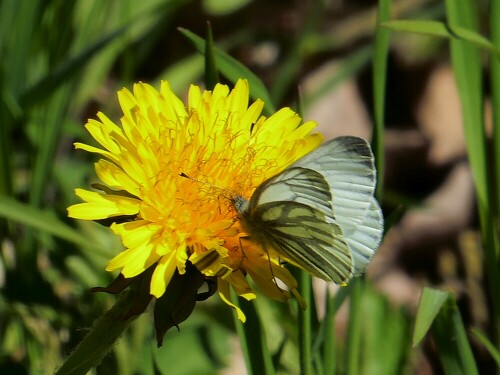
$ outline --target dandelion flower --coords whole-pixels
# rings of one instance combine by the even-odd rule
[[[261,114],[264,103],[259,99],[249,105],[249,89],[247,80],[239,80],[232,91],[225,85],[219,84],[211,91],[203,91],[193,84],[190,88],[186,105],[172,92],[168,83],[163,81],[159,91],[145,83],[134,84],[133,93],[124,88],[117,94],[123,113],[119,126],[102,113],[97,113],[98,120],[89,120],[85,127],[100,145],[96,147],[80,143],[75,144],[76,148],[99,154],[101,158],[95,165],[96,172],[103,184],[95,185],[96,191],[76,189],[76,194],[85,202],[68,207],[69,216],[78,219],[112,221],[111,230],[120,237],[125,249],[107,263],[106,271],[120,270],[122,279],[129,279],[150,271],[149,294],[158,299],[164,295],[175,274],[183,275],[192,264],[204,279],[213,281],[222,299],[236,310],[240,319],[244,321],[244,314],[230,302],[230,290],[249,300],[255,298],[254,285],[271,298],[282,300],[290,299],[290,292],[296,295],[296,281],[281,263],[258,244],[247,240],[231,201],[233,195],[249,198],[259,185],[320,145],[324,138],[318,133],[312,133],[317,124],[311,121],[302,123],[300,117],[289,108],[284,108],[267,118]],[[277,287],[277,279],[285,286]]]

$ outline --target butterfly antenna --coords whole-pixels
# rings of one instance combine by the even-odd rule
[[[180,172],[179,175],[180,176],[201,184],[206,185],[212,188],[224,191],[226,193],[230,194],[231,196],[235,194],[226,189],[212,184],[206,181],[200,180],[187,175],[186,173],[182,172]]]

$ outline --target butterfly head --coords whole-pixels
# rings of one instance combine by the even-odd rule
[[[239,195],[233,194],[231,201],[238,214],[243,214],[248,211],[249,207],[249,201],[243,197]]]

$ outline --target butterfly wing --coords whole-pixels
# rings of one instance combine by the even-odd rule
[[[341,284],[345,282],[353,275],[353,262],[350,250],[342,235],[342,230],[339,225],[335,224],[331,204],[331,198],[330,187],[321,174],[315,171],[304,168],[289,168],[260,185],[253,194],[247,210],[239,213],[243,225],[253,238],[267,248],[276,252],[286,260],[304,269],[318,277]]]
[[[266,181],[258,187],[254,193],[250,202],[250,208],[255,208],[270,202],[283,201],[300,203],[316,209],[322,212],[328,221],[335,222],[332,207],[332,195],[328,184],[323,176],[319,173],[310,169],[298,167],[288,169]]]
[[[302,167],[318,171],[325,179],[330,186],[333,199],[332,203],[336,217],[341,221],[344,230],[353,230],[363,219],[370,205],[370,200],[374,193],[376,180],[373,156],[368,143],[362,138],[348,136],[336,138],[325,143],[293,164],[292,167]]]
[[[383,231],[383,214],[377,201],[372,197],[369,209],[368,208],[367,214],[361,223],[357,226],[355,231],[345,236],[346,241],[351,249],[354,263],[354,277],[364,272],[373,257],[381,242]]]
[[[376,176],[373,155],[367,141],[361,138],[348,136],[346,137],[339,137],[327,142],[294,163],[294,167],[302,167],[316,170],[323,176],[331,188],[333,213],[336,221],[340,227],[353,254],[355,274],[359,274],[363,272],[379,246],[382,237],[383,227],[383,216],[379,204],[373,197],[376,181]]]

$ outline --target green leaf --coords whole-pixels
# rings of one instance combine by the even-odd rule
[[[65,61],[53,69],[45,76],[22,93],[19,101],[23,107],[27,107],[31,106],[53,94],[62,84],[67,82],[69,78],[73,77],[84,68],[93,57],[104,48],[127,30],[128,24],[105,36],[91,46],[74,56]]]
[[[473,328],[471,329],[472,333],[474,334],[487,350],[490,354],[497,364],[498,367],[500,367],[500,353],[491,342],[484,333],[477,329]]]
[[[382,27],[396,31],[416,33],[451,39],[455,39],[469,42],[490,52],[500,56],[500,49],[495,47],[489,40],[476,32],[462,27],[449,25],[442,22],[426,20],[420,20],[416,21],[412,20],[399,20],[395,21],[385,22],[381,24]]]
[[[19,223],[45,232],[83,247],[96,249],[102,251],[106,251],[98,245],[94,243],[74,229],[57,219],[53,213],[41,210],[29,205],[22,203],[4,195],[0,195],[0,216]]]
[[[362,295],[365,284],[362,277],[355,277],[350,283],[352,286],[350,297],[349,316],[346,347],[346,358],[347,374],[355,375],[360,373],[361,363],[361,346],[362,328],[361,330],[362,322],[361,309]]]
[[[394,306],[386,298],[367,287],[363,294],[362,313],[363,317],[362,330],[362,350],[360,374],[387,375],[393,375],[405,373],[404,367],[411,349],[410,342],[410,319],[402,308]]]
[[[203,6],[207,13],[217,16],[221,16],[229,14],[237,11],[247,5],[253,0],[203,0]]]
[[[499,290],[500,282],[499,262],[500,254],[500,234],[498,230],[499,226],[500,204],[500,60],[495,56],[491,56],[490,61],[490,72],[491,102],[493,126],[493,162],[489,163],[493,168],[495,180],[491,184],[490,192],[492,196],[491,202],[496,203],[496,207],[491,207],[494,217],[486,222],[491,229],[496,228],[496,230],[491,231],[491,244],[486,249],[486,256],[487,272],[490,286],[489,291],[490,297],[493,303],[493,319],[495,327],[493,330],[500,333],[500,294]],[[500,14],[500,0],[492,0],[490,3],[490,27],[491,39],[496,48],[500,48],[500,22],[498,22],[498,14]],[[497,334],[495,339],[497,354],[500,349],[500,335]]]
[[[428,288],[424,288],[419,305],[413,338],[413,344],[415,345],[419,343],[428,331],[429,327],[436,343],[441,361],[446,374],[456,374],[471,375],[478,374],[477,369],[460,313],[454,298],[450,293]]]
[[[389,31],[380,27],[381,23],[390,19],[391,9],[391,0],[379,0],[377,19],[377,26],[375,34],[373,65],[372,78],[373,76],[374,118],[375,127],[373,131],[372,144],[374,154],[377,173],[377,186],[376,197],[380,200],[383,195],[385,162],[384,141],[385,109],[386,82],[387,80],[387,62],[389,47],[389,39],[390,35]]]
[[[494,323],[494,332],[500,332],[500,285],[499,262],[498,213],[495,209],[495,203],[499,202],[498,189],[495,185],[493,175],[498,168],[491,159],[486,140],[484,102],[483,57],[478,47],[472,43],[459,40],[451,39],[451,54],[454,72],[461,102],[465,137],[468,156],[475,184],[484,249],[485,265],[490,296],[493,308]],[[449,24],[454,28],[461,27],[473,31],[478,30],[480,20],[477,1],[469,0],[446,0],[446,11]],[[496,346],[500,348],[498,340]],[[494,108],[495,112],[499,108]]]
[[[442,22],[426,20],[395,20],[397,21],[382,22],[381,27],[400,32],[405,32],[416,33],[435,36],[440,37],[451,38],[453,37],[449,31],[446,25]]]
[[[114,306],[96,321],[87,335],[65,361],[61,367],[57,370],[56,375],[72,375],[85,374],[93,367],[97,366],[106,355],[115,345],[117,341],[133,320],[132,318],[126,319],[123,318],[125,312],[131,308],[133,301],[133,293],[122,293]]]
[[[255,99],[261,98],[264,102],[264,110],[267,114],[271,114],[275,112],[269,93],[260,79],[245,66],[220,49],[214,48],[217,65],[222,73],[230,80],[234,83],[239,79],[244,78],[249,81],[250,89],[250,96]],[[179,31],[187,37],[193,44],[199,53],[204,54],[205,52],[205,41],[201,38],[187,29],[179,28]]]
[[[417,314],[414,332],[413,336],[412,345],[415,346],[422,340],[430,328],[433,322],[449,295],[449,293],[429,288],[424,288],[421,296]]]
[[[0,40],[3,53],[2,60],[2,67],[8,68],[8,74],[4,77],[7,87],[17,96],[25,86],[26,80],[26,74],[28,65],[33,63],[30,54],[33,47],[34,34],[38,32],[39,20],[43,8],[41,0],[13,2],[15,1],[5,1],[1,3],[2,8],[0,14],[0,18],[3,28],[9,28],[6,30],[2,30]],[[16,42],[12,43],[8,40],[9,37]],[[6,50],[4,44],[10,44]]]
[[[440,358],[446,374],[461,375],[476,375],[478,372],[472,352],[456,301],[450,295],[437,316],[431,330],[438,348]]]
[[[313,374],[312,365],[311,346],[312,342],[311,323],[311,314],[312,308],[311,304],[312,298],[312,289],[311,276],[306,271],[300,270],[299,273],[300,280],[299,287],[300,293],[307,305],[305,309],[299,309],[299,334],[300,358],[301,374],[306,375]]]
[[[213,90],[216,84],[220,82],[215,55],[215,47],[214,45],[212,31],[210,23],[207,23],[207,41],[205,45],[205,84],[208,90]]]
[[[323,353],[322,357],[323,363],[322,363],[324,374],[335,374],[336,355],[335,328],[335,324],[334,320],[335,318],[336,312],[332,297],[330,297],[328,287],[325,293],[325,299],[326,303],[325,310],[325,316],[322,322],[321,327],[320,333],[323,337]]]
[[[232,302],[243,311],[247,319],[244,324],[234,315],[234,319],[236,327],[236,331],[239,337],[241,346],[247,369],[248,375],[258,375],[262,374],[271,375],[275,374],[275,370],[273,366],[273,362],[262,327],[254,301],[248,301],[243,298],[240,298],[232,291]]]
[[[493,137],[494,147],[493,145],[496,171],[500,165],[500,60],[492,56],[490,60],[490,68],[491,102],[493,125]],[[490,17],[490,30],[492,43],[498,48],[500,48],[500,23],[497,19],[500,12],[500,0],[492,0],[491,2]],[[500,173],[495,173],[496,181],[496,187],[495,191],[498,191],[500,184]],[[496,199],[497,203],[496,212],[500,212],[500,200]]]

